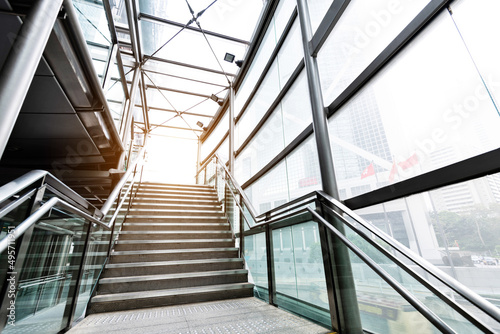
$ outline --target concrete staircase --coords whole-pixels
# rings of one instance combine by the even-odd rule
[[[248,283],[247,271],[243,269],[243,261],[239,258],[230,227],[217,201],[216,194],[212,187],[189,185],[171,185],[152,183],[143,183],[127,217],[117,243],[99,282],[97,293],[91,300],[89,313],[97,313],[190,303],[253,296],[253,284]]]

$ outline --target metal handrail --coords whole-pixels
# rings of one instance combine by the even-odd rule
[[[480,321],[472,316],[469,311],[466,310],[461,306],[419,274],[394,255],[379,244],[370,236],[357,230],[355,226],[332,208],[327,207],[324,208],[341,220],[346,225],[352,230],[357,232],[361,237],[399,267],[443,301],[448,305],[449,305],[463,317],[475,325],[485,333],[493,333],[493,331]],[[422,269],[426,272],[424,268],[420,268]]]
[[[328,202],[341,210],[352,218],[371,233],[385,242],[426,272],[430,274],[451,289],[459,294],[471,303],[483,311],[491,317],[500,322],[500,310],[480,296],[452,277],[435,267],[427,261],[394,239],[367,223],[358,215],[340,202],[322,191],[317,191],[319,196]]]
[[[122,177],[109,196],[105,203],[102,207],[101,210],[103,217],[106,216],[123,187],[128,180],[129,176],[133,173],[138,163],[143,161],[146,147],[144,146],[139,152],[137,159],[133,163]]]
[[[315,212],[314,216],[320,216],[323,222],[328,222],[312,209],[308,207],[289,215],[281,216],[285,213],[299,208],[310,203],[312,197],[321,201],[329,208],[328,204],[339,209],[348,215],[374,235],[378,237],[414,263],[423,270],[434,277],[494,319],[500,322],[500,310],[483,298],[445,273],[441,271],[391,237],[376,229],[343,204],[322,191],[316,191],[306,195],[259,215],[255,215],[255,209],[246,195],[216,152],[212,159],[203,165],[205,169],[210,161],[215,160],[216,164],[220,166],[231,181],[234,187],[240,195],[254,221],[258,223],[250,227],[251,230],[261,228],[266,225],[280,221],[290,216],[306,211]],[[459,305],[435,288],[426,280],[404,263],[388,252],[384,252],[382,246],[376,243],[369,243],[389,257],[392,261],[433,293],[461,315],[486,333],[494,333],[488,327],[468,313]],[[444,324],[443,332],[454,332],[438,318],[438,322],[432,317],[437,317],[430,311],[424,311],[424,315],[435,325],[439,328]],[[363,238],[365,234],[340,215],[332,208],[332,212],[346,224]],[[412,305],[418,309],[424,305],[419,301],[411,300]],[[387,278],[383,277],[391,286],[396,283],[387,280],[395,280],[391,277]],[[407,298],[415,299],[412,295],[402,297]],[[394,289],[399,292],[400,288],[406,289],[402,286]],[[372,259],[367,259],[377,265]],[[236,198],[232,190],[231,194]],[[247,224],[247,218],[243,215]],[[240,205],[237,206],[243,211]],[[275,215],[270,215],[278,211]],[[340,233],[336,230],[335,234]]]
[[[99,220],[59,198],[53,197],[45,203],[36,211],[14,229],[11,234],[14,237],[7,236],[0,240],[0,254],[8,248],[9,244],[16,240],[28,230],[32,226],[38,222],[47,212],[57,205],[62,207],[66,210],[70,212],[78,215],[85,219],[109,229],[106,225]]]
[[[1,203],[15,195],[20,191],[37,182],[40,182],[49,184],[61,194],[66,197],[68,201],[72,201],[79,205],[90,212],[96,210],[95,213],[100,211],[83,198],[77,193],[47,171],[41,170],[33,170],[0,187],[0,203]]]
[[[94,208],[93,216],[86,212],[58,197],[53,197],[46,202],[13,230],[13,234],[16,240],[47,213],[51,209],[56,205],[61,206],[67,210],[82,217],[91,222],[98,224],[107,230],[111,230],[115,216],[107,223],[103,222],[106,216],[114,202],[137,165],[142,162],[144,157],[145,147],[143,147],[139,153],[137,158],[121,179],[108,198],[103,207],[102,211],[96,208],[74,191],[52,175],[48,171],[36,170],[32,171],[5,185],[0,188],[0,203],[15,195],[20,191],[37,182],[44,183],[48,183],[62,194],[69,197],[69,201],[86,204],[81,206],[84,208]],[[8,206],[8,210],[1,211],[4,216],[22,203],[16,204],[14,203],[26,201],[26,195]],[[6,250],[12,238],[7,235],[0,242],[0,253]],[[132,182],[127,191],[129,193]],[[121,208],[117,207],[117,211]]]
[[[455,333],[455,331],[451,328],[433,312],[422,302],[416,298],[404,287],[398,282],[379,265],[362,251],[327,221],[316,212],[310,208],[306,209],[320,222],[330,230],[340,240],[368,265],[375,272],[394,289],[439,330],[444,333]]]

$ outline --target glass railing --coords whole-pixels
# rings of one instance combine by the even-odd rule
[[[2,284],[0,295],[0,332],[5,333],[58,333],[66,330],[76,321],[84,316],[100,275],[109,257],[110,252],[120,232],[124,220],[141,181],[141,166],[144,155],[144,149],[139,152],[138,157],[121,179],[101,209],[99,210],[48,173],[43,171],[33,171],[5,185],[0,188],[0,277]]]
[[[232,228],[249,273],[249,278],[255,285],[254,292],[255,296],[277,306],[302,316],[339,332],[400,333],[500,333],[500,309],[464,286],[395,240],[365,221],[341,203],[322,192],[315,192],[257,216],[251,203],[234,179],[221,159],[215,155],[203,165],[197,176],[198,183],[214,186]]]

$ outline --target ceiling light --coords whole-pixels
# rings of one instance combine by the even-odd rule
[[[232,63],[234,61],[235,57],[235,55],[228,53],[226,53],[224,59],[226,61]]]
[[[213,93],[210,97],[210,99],[216,102],[220,101],[219,100],[218,96],[217,96],[214,94]]]
[[[203,128],[204,124],[200,121],[199,121],[195,124],[201,128]]]

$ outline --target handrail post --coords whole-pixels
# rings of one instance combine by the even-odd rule
[[[313,38],[312,27],[307,2],[306,0],[297,0],[297,7],[300,23],[302,35],[302,41],[304,52],[304,59],[308,82],[312,111],[313,125],[317,147],[319,160],[322,183],[322,188],[329,194],[335,198],[339,199],[338,188],[336,183],[333,159],[329,137],[328,123],[324,107],[318,67],[316,58],[312,57],[309,47],[309,41]],[[336,305],[342,305],[339,322],[340,326],[339,330],[343,333],[363,333],[362,327],[349,254],[347,247],[340,242],[335,236],[333,240],[335,244],[334,260],[336,276],[335,278],[338,285],[340,300]],[[343,226],[334,226],[342,233],[344,233]]]
[[[275,284],[274,261],[273,244],[272,235],[272,231],[269,225],[265,226],[266,250],[267,265],[268,283],[268,296],[270,305],[276,305],[275,302],[276,291],[275,290]]]
[[[24,101],[29,89],[54,24],[56,20],[62,4],[63,0],[38,0],[32,7],[30,13],[26,16],[18,34],[14,42],[0,73],[0,157],[2,157]]]

